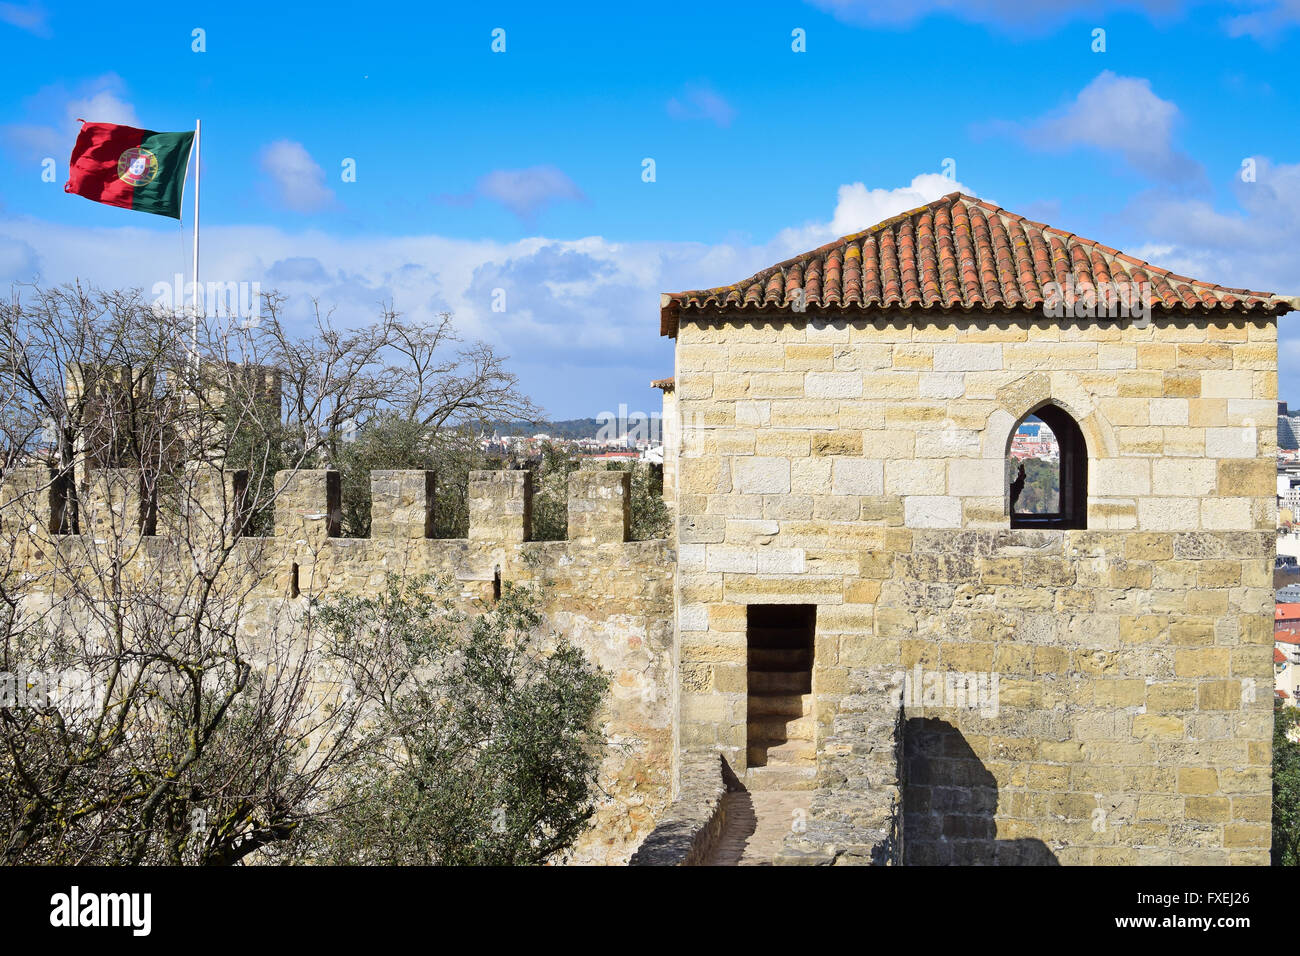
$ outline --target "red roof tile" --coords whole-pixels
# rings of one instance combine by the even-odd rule
[[[1278,663],[1284,663],[1288,660],[1285,654],[1279,649],[1278,650],[1275,646],[1273,659],[1275,664]]]
[[[1300,635],[1295,628],[1275,629],[1274,641],[1278,643],[1296,644],[1300,645]]]
[[[1300,620],[1300,603],[1288,603],[1284,602],[1275,604],[1275,621],[1283,621]]]
[[[1293,308],[1291,301],[1273,294],[1219,286],[1178,275],[1095,242],[1014,214],[986,201],[953,192],[933,202],[773,266],[730,286],[661,295],[661,334],[675,336],[683,312],[717,310],[796,312],[801,291],[803,307],[844,312],[874,310],[991,312],[997,310],[1040,311],[1044,302],[1043,286],[1052,282],[1064,284],[1071,273],[1086,302],[1092,283],[1111,283],[1126,295],[1135,283],[1150,283],[1153,309],[1169,311],[1211,311],[1286,313]]]
[[[1287,691],[1280,689],[1276,689],[1275,694],[1278,698],[1283,699],[1289,699],[1290,697]]]

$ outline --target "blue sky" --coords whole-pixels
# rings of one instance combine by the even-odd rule
[[[658,337],[658,292],[725,283],[956,188],[1207,281],[1300,295],[1300,100],[1292,45],[1300,38],[1300,0],[1201,3],[1166,0],[1058,1],[1047,14],[1004,0],[915,0],[909,4],[823,0],[776,4],[529,5],[317,4],[310,15],[266,3],[156,5],[140,15],[104,16],[103,4],[0,2],[0,282],[71,281],[145,288],[188,269],[188,224],[98,205],[62,192],[77,116],[171,131],[203,119],[203,278],[280,288],[303,316],[310,295],[333,307],[339,324],[370,320],[383,300],[414,316],[451,308],[465,334],[498,344],[530,394],[558,418],[658,406],[646,382],[671,372],[671,345]],[[1300,338],[1283,319],[1281,395],[1300,405]],[[44,159],[56,161],[55,182],[41,181]],[[493,29],[505,30],[505,52],[492,52]],[[356,182],[341,181],[344,160],[355,160]],[[505,312],[492,311],[493,290],[505,289]],[[806,51],[793,51],[793,30],[804,31]],[[654,182],[643,182],[643,160],[654,160]],[[1243,161],[1253,160],[1254,182],[1242,181]]]

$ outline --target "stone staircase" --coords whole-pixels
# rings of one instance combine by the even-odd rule
[[[811,790],[815,786],[816,763],[811,686],[812,649],[786,629],[756,629],[750,636],[748,673],[747,766],[744,783],[750,791],[773,791]]]

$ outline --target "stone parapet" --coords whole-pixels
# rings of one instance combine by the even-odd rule
[[[903,862],[902,797],[902,745],[903,711],[897,699],[893,675],[872,669],[855,669],[848,675],[854,692],[840,698],[818,758],[818,784],[803,830],[789,833],[774,861],[778,865],[899,865]]]
[[[464,539],[431,539],[433,474],[425,471],[372,472],[372,527],[370,538],[339,538],[339,474],[321,470],[278,473],[273,536],[236,536],[221,573],[239,577],[248,591],[240,626],[254,651],[263,636],[294,625],[312,599],[376,593],[389,573],[411,577],[429,574],[457,584],[459,606],[470,614],[489,607],[504,586],[534,586],[547,632],[564,635],[611,679],[598,720],[611,741],[598,770],[599,797],[590,830],[577,842],[569,858],[574,862],[623,864],[671,801],[673,752],[673,585],[676,552],[666,540],[625,541],[607,528],[622,526],[624,475],[578,473],[574,500],[595,502],[599,520],[585,525],[580,540],[527,542],[532,476],[526,472],[475,472],[471,484],[472,534]],[[51,534],[51,478],[47,468],[11,468],[0,480],[0,530],[10,565],[39,599],[82,571],[97,576],[106,565],[99,558],[112,551],[124,587],[151,587],[192,574],[216,539],[195,533],[200,524],[212,531],[219,518],[241,514],[241,476],[217,469],[189,475],[185,491],[202,514],[176,514],[161,500],[157,535],[141,535],[133,517],[139,474],[131,471],[104,472],[88,512],[100,523],[77,534]]]
[[[728,788],[726,761],[717,751],[694,751],[681,755],[679,795],[665,812],[661,821],[642,843],[628,863],[633,866],[686,866],[703,864],[725,827],[724,798]]]
[[[317,545],[329,538],[338,537],[341,529],[341,489],[339,472],[330,470],[299,470],[277,472],[274,525],[276,536],[305,541],[308,545]]]
[[[630,526],[630,473],[625,471],[580,471],[570,474],[568,484],[568,540],[592,544],[621,543],[628,541]]]
[[[371,538],[417,539],[434,537],[435,499],[435,473],[431,471],[389,471],[371,471]]]
[[[468,482],[469,539],[519,543],[530,540],[532,529],[533,477],[531,472],[524,470],[512,471],[472,471]]]

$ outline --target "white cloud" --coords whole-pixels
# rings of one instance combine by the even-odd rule
[[[1199,8],[1222,4],[1209,0],[1054,0],[1038,3],[1027,3],[1022,0],[912,0],[908,3],[885,3],[878,0],[807,0],[811,4],[847,24],[872,27],[906,27],[930,15],[949,16],[966,22],[986,25],[1008,33],[1027,33],[1040,32],[1069,21],[1083,19],[1102,25],[1104,15],[1114,12],[1136,11],[1159,23],[1191,14]],[[1279,33],[1300,22],[1300,0],[1228,0],[1246,12],[1222,20],[1223,28],[1232,36],[1248,35],[1265,44],[1275,44]]]
[[[11,277],[16,281],[31,281],[37,277],[40,271],[39,259],[29,243],[20,239],[0,237],[0,276]]]
[[[657,410],[658,395],[647,388],[649,381],[672,373],[672,347],[658,336],[658,293],[736,279],[766,264],[752,248],[707,247],[691,243],[617,243],[595,236],[571,241],[536,238],[511,242],[461,240],[432,235],[384,238],[329,235],[315,230],[293,232],[273,227],[204,226],[201,277],[205,282],[259,282],[263,291],[277,289],[290,297],[288,319],[292,328],[308,321],[309,297],[318,297],[340,326],[354,326],[376,319],[385,301],[412,318],[433,318],[440,310],[454,311],[458,328],[467,337],[489,340],[506,353],[524,388],[558,417],[589,415],[625,402],[643,410]],[[79,228],[27,219],[0,220],[0,291],[8,294],[10,282],[56,284],[75,279],[104,288],[139,287],[149,299],[155,284],[189,281],[189,254],[177,245],[174,231],[132,225],[106,229]],[[494,290],[505,290],[505,312],[493,312]]]
[[[1156,193],[1140,196],[1126,212],[1126,220],[1152,238],[1150,242],[1131,253],[1178,273],[1225,285],[1293,295],[1300,294],[1300,266],[1293,251],[1300,246],[1300,164],[1275,165],[1262,157],[1256,157],[1255,182],[1233,181],[1233,191],[1241,212],[1221,212],[1208,201]]]
[[[48,156],[63,157],[70,155],[79,127],[77,120],[141,126],[133,105],[125,99],[125,83],[117,74],[109,73],[89,80],[72,92],[60,84],[44,87],[28,100],[24,107],[30,121],[8,124],[0,128],[0,139],[7,149],[28,160],[39,160]]]
[[[1041,33],[1067,22],[1080,20],[1104,26],[1106,15],[1113,12],[1138,11],[1158,24],[1192,14],[1200,8],[1223,5],[1221,0],[1072,0],[1028,3],[1023,0],[911,0],[907,3],[890,3],[879,0],[806,0],[813,6],[848,24],[876,28],[905,28],[929,16],[947,16],[969,23],[985,25],[1009,34]],[[1230,36],[1248,36],[1266,46],[1276,46],[1284,33],[1300,23],[1300,0],[1227,0],[1243,12],[1221,19],[1221,27]]]
[[[514,170],[496,170],[481,178],[477,186],[477,194],[500,203],[522,220],[530,223],[547,204],[562,200],[580,201],[586,198],[579,187],[562,171],[554,166],[543,165]]]
[[[36,160],[70,154],[76,135],[75,131],[61,132],[53,127],[34,124],[15,123],[0,127],[0,138],[7,149],[25,159]]]
[[[1027,144],[1040,149],[1063,150],[1078,146],[1089,147],[1122,155],[1131,167],[1154,178],[1172,181],[1200,180],[1204,174],[1199,164],[1173,147],[1173,135],[1181,114],[1176,104],[1155,95],[1147,78],[1121,76],[1107,70],[1100,73],[1064,108],[1033,123],[1023,134]]]
[[[325,174],[301,143],[288,140],[277,140],[264,147],[261,154],[261,165],[275,191],[278,203],[291,210],[306,213],[328,208],[335,203],[335,195],[325,184]]]
[[[1258,8],[1227,18],[1223,23],[1230,36],[1248,36],[1267,46],[1276,46],[1286,31],[1300,22],[1300,0],[1249,0],[1245,0],[1247,5]]]
[[[800,227],[783,230],[778,236],[775,244],[785,252],[777,260],[815,248],[842,236],[863,230],[884,220],[933,201],[953,192],[972,193],[963,184],[942,174],[924,173],[916,176],[909,185],[892,189],[868,188],[863,182],[841,185],[838,190],[837,202],[831,221],[826,223],[810,223]]]
[[[707,120],[722,128],[729,128],[736,115],[736,111],[722,95],[706,83],[686,85],[680,97],[670,98],[666,105],[668,114],[675,119],[688,120]]]
[[[47,19],[47,14],[42,4],[22,4],[7,2],[0,2],[0,21],[43,38],[47,38],[52,35]]]
[[[659,337],[659,296],[662,292],[715,286],[737,281],[796,252],[806,251],[842,232],[858,230],[964,186],[940,176],[925,173],[898,190],[869,189],[859,182],[842,187],[830,222],[784,231],[766,243],[614,242],[598,236],[569,240],[532,238],[510,242],[454,239],[440,236],[359,237],[251,226],[205,226],[201,278],[211,282],[255,282],[290,295],[290,323],[306,322],[310,297],[317,297],[341,325],[357,325],[376,317],[381,303],[389,302],[408,317],[429,318],[450,309],[465,336],[489,340],[508,354],[524,388],[558,417],[589,415],[627,401],[634,409],[657,410],[658,396],[647,383],[672,373],[672,345]],[[61,283],[76,278],[104,288],[139,287],[149,296],[155,284],[188,279],[189,255],[168,229],[131,225],[108,229],[86,229],[28,219],[0,221],[0,292],[11,282]],[[505,312],[492,311],[497,289],[505,291]]]
[[[119,97],[112,89],[101,89],[92,93],[74,98],[69,101],[65,109],[66,118],[73,122],[81,118],[87,121],[116,124],[138,127],[142,126],[133,106]]]
[[[1276,165],[1256,156],[1255,182],[1243,182],[1238,175],[1232,185],[1239,211],[1221,211],[1208,201],[1152,192],[1137,199],[1124,214],[1133,231],[1150,237],[1149,242],[1124,251],[1179,274],[1222,285],[1293,296],[1300,295],[1300,262],[1293,251],[1300,246],[1300,164]],[[1300,406],[1300,365],[1292,360],[1300,353],[1300,330],[1289,315],[1279,322],[1279,349],[1284,359],[1279,369],[1280,397]]]

